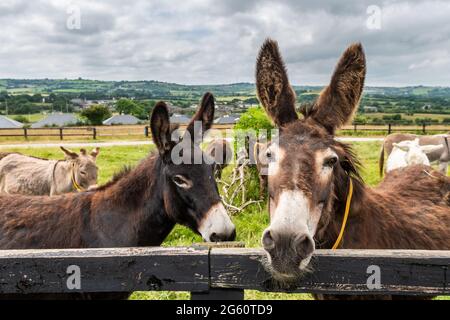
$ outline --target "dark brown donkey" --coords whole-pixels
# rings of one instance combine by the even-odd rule
[[[292,279],[306,271],[315,247],[332,248],[340,231],[351,181],[354,190],[347,225],[339,248],[356,249],[450,249],[450,179],[429,167],[417,166],[392,171],[378,187],[372,188],[365,186],[358,172],[358,161],[349,146],[334,140],[335,130],[351,119],[361,97],[366,69],[364,52],[361,44],[353,44],[344,52],[335,70],[330,83],[322,92],[304,119],[299,119],[295,109],[295,94],[289,83],[286,71],[276,42],[269,40],[263,45],[258,58],[256,76],[258,96],[266,111],[280,129],[279,143],[270,145],[265,153],[273,160],[269,165],[270,226],[263,232],[262,243],[268,254],[268,267],[276,278],[283,280]]]
[[[94,191],[52,197],[42,196],[0,195],[0,249],[61,248],[116,247],[149,246],[159,246],[177,223],[184,225],[201,234],[205,241],[233,240],[235,236],[235,228],[221,202],[213,174],[213,165],[204,163],[198,164],[173,164],[171,154],[175,144],[171,139],[169,114],[165,103],[159,102],[154,108],[151,118],[152,136],[158,150],[158,154],[151,154],[134,169],[124,173],[118,178]],[[214,97],[207,92],[203,99],[200,107],[188,126],[185,137],[192,137],[192,141],[182,140],[191,145],[192,151],[201,152],[199,145],[193,142],[195,128],[199,128],[204,132],[211,127],[214,115]],[[201,125],[194,126],[194,122]]]

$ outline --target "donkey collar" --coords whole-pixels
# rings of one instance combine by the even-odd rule
[[[353,185],[352,180],[353,179],[349,178],[349,189],[347,197],[345,211],[341,228],[340,232],[337,239],[332,248],[333,250],[337,249],[342,240],[345,230],[347,223],[353,192]]]
[[[75,189],[79,192],[84,191],[84,187],[83,189],[76,181],[75,176],[75,164],[72,164],[71,177],[72,184]]]

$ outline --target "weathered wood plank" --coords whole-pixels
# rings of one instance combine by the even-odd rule
[[[185,291],[204,291],[209,289],[208,250],[191,248],[161,248],[126,248],[104,249],[75,249],[53,250],[14,250],[0,251],[0,293],[17,293],[21,294],[40,293],[97,292],[123,292],[156,290]],[[70,290],[66,283],[73,271],[68,272],[68,267],[72,265],[80,267],[81,283],[81,289]]]
[[[300,279],[289,285],[279,283],[273,280],[263,266],[266,257],[264,251],[259,249],[219,249],[211,249],[210,256],[210,282],[212,288],[230,288],[253,289],[264,291],[279,291],[342,294],[401,294],[424,295],[450,294],[448,271],[450,263],[450,251],[366,250],[318,250],[311,263],[314,272],[305,275]],[[367,285],[369,266],[378,266],[380,270],[380,289],[370,289]]]

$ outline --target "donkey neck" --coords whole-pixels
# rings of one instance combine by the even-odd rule
[[[145,159],[135,168],[110,186],[106,188],[98,194],[94,196],[93,201],[94,209],[101,208],[97,213],[98,216],[109,216],[109,218],[100,219],[104,230],[110,231],[110,235],[105,235],[108,239],[110,236],[115,246],[139,246],[160,245],[176,224],[168,215],[165,208],[163,197],[163,186],[164,182],[162,173],[163,165],[158,156],[150,156]],[[114,219],[110,217],[114,215]]]
[[[373,188],[366,187],[363,183],[353,178],[354,192],[348,219],[342,241],[339,248],[344,249],[440,249],[448,247],[448,238],[435,236],[433,241],[430,240],[432,236],[439,233],[442,228],[441,224],[433,225],[430,221],[437,220],[432,210],[428,212],[416,208],[410,199],[396,193],[399,189],[391,189],[385,185]],[[330,216],[330,222],[323,232],[317,239],[320,247],[328,249],[332,247],[337,238],[342,225],[344,212],[346,191],[348,187],[346,183],[337,194],[337,198]],[[428,186],[433,196],[438,196],[439,186]],[[428,236],[421,236],[416,230],[421,230]]]
[[[72,170],[74,171],[73,162],[68,160],[60,160],[55,162],[53,171],[51,179],[51,185],[52,183],[51,189],[53,190],[53,194],[60,194],[69,192],[74,191],[71,178]]]
[[[336,241],[343,225],[346,203],[349,196],[349,182],[352,178],[353,190],[348,217],[344,231],[343,239],[339,248],[347,248],[350,237],[352,245],[359,246],[359,239],[358,234],[366,228],[366,224],[372,223],[373,219],[367,219],[369,210],[372,205],[370,198],[366,196],[371,192],[362,182],[357,179],[347,176],[346,180],[336,187],[335,195],[335,199],[331,206],[331,210],[328,216],[325,220],[329,220],[328,224],[321,230],[318,233],[317,239],[320,247],[330,249]]]

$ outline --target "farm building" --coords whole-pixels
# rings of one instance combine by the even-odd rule
[[[115,115],[102,122],[105,125],[120,125],[118,124],[125,125],[133,125],[138,124],[140,120],[137,118],[131,115]]]
[[[190,118],[184,115],[178,114],[173,114],[170,118],[170,122],[174,124],[188,124],[190,122]]]
[[[232,114],[230,115],[225,115],[219,118],[214,121],[215,124],[236,124],[238,120],[239,122],[240,116],[241,115]]]
[[[52,114],[45,118],[31,125],[31,128],[55,127],[63,127],[67,125],[75,124],[79,122],[78,118],[73,114],[66,114],[60,113],[62,114]]]
[[[0,116],[0,128],[5,128],[9,129],[22,128],[23,126],[23,124],[19,122],[4,116]]]

